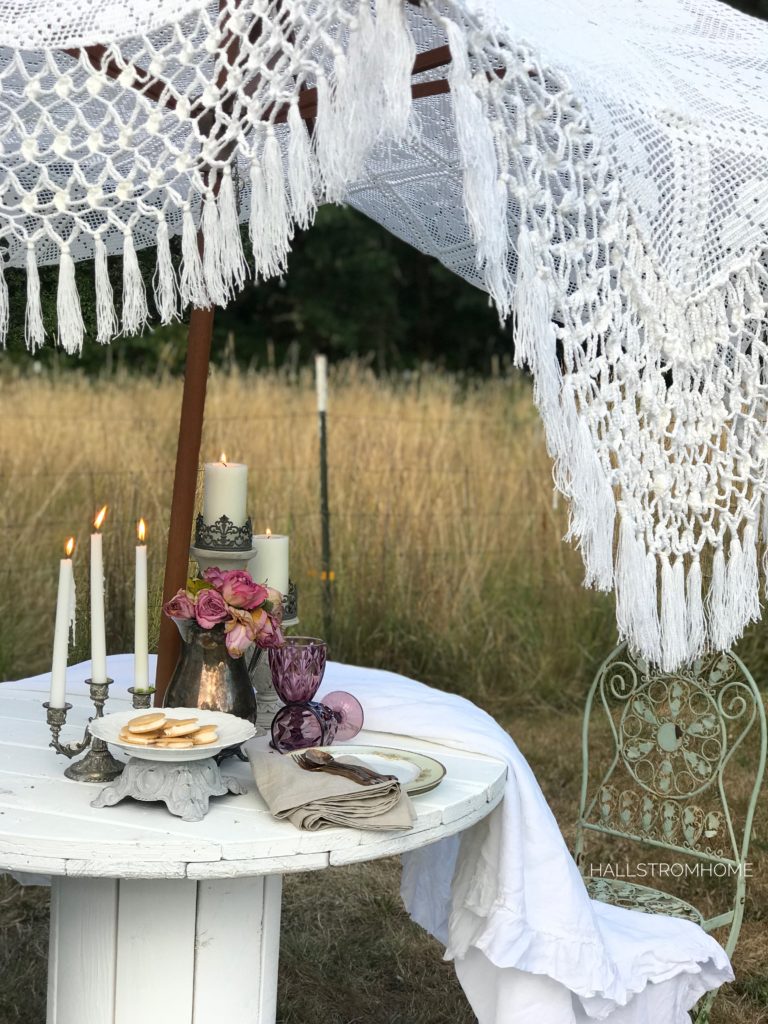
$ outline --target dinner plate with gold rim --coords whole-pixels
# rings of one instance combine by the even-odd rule
[[[429,792],[438,786],[446,774],[446,767],[433,757],[413,751],[382,746],[345,743],[339,745],[311,748],[324,751],[334,757],[349,755],[358,759],[375,772],[388,775],[395,775],[408,795],[413,796]]]

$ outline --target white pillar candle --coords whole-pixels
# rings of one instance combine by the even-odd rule
[[[224,515],[236,526],[243,526],[246,521],[248,467],[244,464],[226,462],[226,457],[223,453],[218,462],[205,464],[204,469],[203,500],[203,519],[206,525],[211,525]]]
[[[148,591],[147,566],[146,524],[142,517],[137,526],[138,543],[135,553],[135,597],[134,662],[134,689],[145,690],[149,688],[148,619]]]
[[[55,708],[64,708],[66,701],[66,678],[70,630],[74,621],[75,601],[72,555],[75,544],[74,538],[69,538],[65,547],[66,557],[60,561],[57,602],[54,636],[49,704]]]
[[[285,535],[276,535],[267,530],[266,534],[254,535],[253,544],[256,554],[249,564],[249,569],[255,581],[274,588],[284,595],[288,593],[289,583],[289,537]]]
[[[90,586],[91,634],[91,680],[96,683],[103,683],[107,680],[106,661],[106,641],[104,595],[104,578],[102,536],[100,530],[106,516],[107,506],[103,506],[94,521],[95,532],[90,536]]]

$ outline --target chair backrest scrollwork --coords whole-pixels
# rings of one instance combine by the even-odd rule
[[[583,749],[584,770],[578,828],[577,854],[581,849],[584,829],[637,840],[703,859],[742,867],[746,858],[753,815],[765,765],[766,749],[766,722],[761,694],[746,667],[734,653],[713,653],[669,675],[632,655],[623,644],[604,661],[590,689],[584,718]],[[759,737],[759,752],[753,765],[754,779],[741,813],[735,816],[728,786],[728,766],[755,726]],[[609,764],[596,780],[589,778],[591,721],[600,708],[609,726],[613,749]]]

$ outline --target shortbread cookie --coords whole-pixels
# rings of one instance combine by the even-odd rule
[[[165,714],[161,712],[157,712],[145,715],[132,720],[127,723],[127,730],[131,733],[142,734],[156,732],[164,725],[166,718]]]
[[[126,732],[121,732],[119,738],[120,742],[141,746],[151,746],[155,741],[156,738],[141,734],[133,734]]]
[[[165,749],[176,749],[189,748],[193,746],[191,740],[185,737],[162,737],[152,741],[152,746]]]
[[[189,735],[196,732],[199,728],[199,723],[197,718],[191,718],[189,719],[175,720],[171,719],[166,722],[163,728],[164,735],[170,737],[180,737]]]
[[[191,737],[195,746],[202,745],[206,745],[214,743],[218,740],[218,733],[216,727],[212,725],[200,727]]]

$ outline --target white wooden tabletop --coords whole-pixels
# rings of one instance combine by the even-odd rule
[[[402,853],[461,831],[483,818],[502,799],[507,767],[497,760],[407,738],[363,731],[354,741],[422,751],[438,758],[447,768],[446,778],[433,792],[412,798],[418,817],[408,833],[378,833],[339,828],[316,832],[298,831],[291,823],[274,821],[257,791],[249,766],[232,758],[222,766],[225,774],[238,776],[249,785],[246,795],[213,798],[207,816],[199,823],[184,822],[170,814],[163,805],[126,801],[111,808],[95,809],[89,805],[100,787],[68,781],[62,773],[69,762],[49,748],[50,734],[42,704],[48,693],[30,684],[0,684],[0,870],[64,876],[128,878],[177,878],[210,879],[311,870]],[[68,696],[73,705],[61,742],[79,740],[93,706],[84,696]],[[108,703],[110,712],[131,708],[129,702],[113,695]]]

